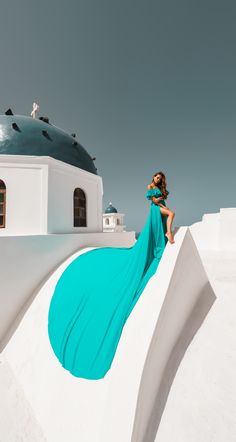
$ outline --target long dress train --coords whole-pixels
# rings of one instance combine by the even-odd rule
[[[110,367],[125,323],[151,276],[155,273],[167,242],[166,231],[166,217],[161,215],[160,206],[151,202],[150,209],[146,222],[135,244],[131,247],[102,247],[88,251],[74,259],[63,272],[56,285],[50,304],[48,316],[48,335],[53,351],[63,367],[75,376],[88,379],[98,379],[103,378]],[[152,195],[158,197],[162,194],[158,188],[147,190],[146,197],[151,200]],[[165,199],[160,202],[165,205]]]

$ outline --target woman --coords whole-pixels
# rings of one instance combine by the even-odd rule
[[[160,212],[162,216],[168,216],[166,224],[167,230],[165,234],[168,239],[170,243],[174,243],[173,234],[171,229],[173,220],[176,213],[167,207],[164,200],[166,199],[169,193],[166,189],[166,178],[163,172],[158,172],[152,176],[152,183],[148,185],[147,189],[151,191],[146,193],[147,199],[151,199],[153,203],[160,207]]]
[[[147,192],[147,198],[152,200],[149,213],[145,224],[137,240],[132,247],[99,247],[81,254],[70,263],[63,272],[57,282],[50,304],[48,318],[48,332],[50,343],[55,354],[65,369],[75,376],[93,380],[103,378],[111,366],[120,338],[125,323],[149,280],[155,273],[167,243],[171,240],[170,227],[173,216],[165,206],[166,191],[164,173],[155,174],[151,185]],[[168,240],[166,235],[166,217],[167,213],[170,220],[168,224]]]

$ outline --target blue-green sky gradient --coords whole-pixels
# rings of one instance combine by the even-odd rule
[[[0,50],[1,58],[0,81],[0,114],[10,107],[17,114],[30,115],[33,101],[39,102],[40,108],[39,116],[49,116],[50,122],[70,133],[75,132],[80,142],[96,160],[95,164],[99,175],[103,177],[104,195],[103,205],[104,211],[111,200],[118,211],[125,214],[126,230],[141,230],[148,215],[150,201],[145,198],[146,187],[155,171],[163,170],[167,178],[167,188],[171,192],[166,204],[175,211],[175,226],[188,225],[201,219],[204,213],[217,212],[224,207],[235,207],[236,172],[236,128],[236,44],[236,2],[232,0],[142,0],[82,0],[52,0],[30,1],[22,0],[18,2],[2,1],[0,19]]]

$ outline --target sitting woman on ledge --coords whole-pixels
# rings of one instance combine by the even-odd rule
[[[153,176],[152,183],[148,185],[147,189],[151,190],[146,195],[148,199],[151,199],[153,203],[160,207],[160,211],[161,215],[168,217],[166,223],[167,231],[165,234],[168,239],[170,243],[174,243],[173,234],[171,229],[173,220],[176,213],[167,207],[166,208],[165,200],[169,193],[166,189],[166,180],[165,176],[162,172],[158,172]]]
[[[146,222],[135,244],[131,247],[99,247],[80,254],[64,270],[56,284],[50,304],[48,316],[48,334],[51,346],[62,367],[77,377],[94,380],[103,378],[111,367],[122,332],[124,326],[130,314],[151,277],[155,274],[168,240],[172,243],[171,224],[175,213],[166,208],[164,200],[167,196],[164,173],[160,172],[154,175],[153,180],[146,193],[146,197],[152,201]],[[168,219],[166,224],[166,214]]]

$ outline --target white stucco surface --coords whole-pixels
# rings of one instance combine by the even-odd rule
[[[1,256],[5,258],[1,260],[0,271],[0,350],[5,344],[9,337],[14,331],[23,314],[27,309],[40,286],[44,283],[57,266],[76,251],[88,246],[99,247],[111,246],[120,247],[129,247],[133,245],[135,241],[135,231],[128,232],[76,234],[30,235],[8,236],[0,236],[0,244]]]
[[[218,213],[210,213],[204,214],[201,221],[194,223],[190,227],[189,225],[190,230],[198,249],[201,250],[227,250],[236,251],[236,208],[221,208]]]
[[[50,300],[56,283],[62,271],[78,253],[72,256],[62,264],[58,268],[43,285],[22,319],[18,327],[3,351],[3,355],[10,367],[18,384],[24,392],[25,397],[34,411],[34,417],[38,423],[47,441],[93,442],[148,441],[150,437],[155,437],[155,431],[165,403],[165,396],[169,392],[166,388],[165,371],[168,366],[170,381],[174,375],[177,366],[184,354],[185,348],[195,329],[199,327],[205,314],[214,300],[214,295],[188,227],[182,227],[176,235],[176,242],[173,246],[168,243],[156,273],[150,280],[125,325],[112,366],[104,378],[97,381],[93,381],[74,377],[61,367],[52,350],[47,336],[47,317]],[[153,419],[153,412],[158,397],[159,409]],[[87,250],[83,249],[79,254]]]
[[[0,389],[1,393],[0,398],[0,441],[3,442],[19,442],[17,441],[47,442],[44,436],[39,424],[35,418],[34,412],[26,398],[23,390],[20,384],[19,384],[3,354],[0,354]]]
[[[208,442],[236,442],[236,380],[235,376],[236,358],[236,321],[235,317],[236,301],[236,208],[221,208],[219,213],[205,214],[201,222],[195,223],[189,227],[201,257],[205,269],[216,296],[216,300],[187,350],[176,374],[161,421],[156,437],[155,442],[197,442],[201,441]]]
[[[235,251],[236,249],[236,228],[235,230],[236,222],[236,208],[234,207],[232,208],[221,208],[220,211],[220,220],[219,243],[219,248],[223,250]]]
[[[31,287],[32,295],[11,336],[3,345],[0,362],[0,441],[47,442],[77,441],[88,442],[236,442],[236,383],[235,378],[236,356],[236,246],[236,232],[232,227],[236,213],[234,208],[225,208],[214,214],[205,214],[202,222],[180,228],[175,235],[175,245],[168,244],[155,274],[149,281],[126,323],[110,370],[102,380],[92,381],[74,377],[60,365],[51,348],[47,333],[47,314],[54,287],[63,270],[77,255],[90,249],[86,243],[80,243],[79,251],[67,244],[62,246],[61,261],[55,260],[50,273],[46,274],[40,285]],[[45,254],[38,263],[43,265],[44,259],[50,263],[50,255]],[[20,288],[20,275],[15,264],[14,270]],[[5,272],[4,284],[10,288]],[[36,261],[32,261],[32,269],[37,268]],[[9,256],[6,248],[4,256]],[[15,284],[16,294],[19,288]],[[97,240],[102,240],[97,233]],[[117,235],[117,245],[120,239]]]
[[[218,250],[219,246],[219,240],[220,218],[220,213],[214,214],[204,214],[201,221],[194,223],[189,227],[192,235],[193,235],[194,240],[197,245],[198,249],[203,250]]]
[[[236,361],[236,321],[235,317],[236,307],[236,251],[200,251],[203,263],[217,298],[215,302],[186,352],[185,356],[180,365],[173,383],[156,437],[155,442],[167,442],[171,441],[180,442],[220,442],[224,441],[235,442],[236,438],[236,379],[235,375]]]
[[[103,203],[103,186],[102,177],[89,172],[56,159],[44,156],[5,155],[1,154],[0,163],[0,179],[4,181],[6,188],[6,227],[0,229],[0,236],[6,235],[59,233],[63,234],[68,233],[87,233],[94,232],[98,233],[103,231],[102,221]],[[84,191],[86,199],[87,227],[73,227],[73,221],[74,212],[73,209],[73,194],[75,188],[80,188]]]

